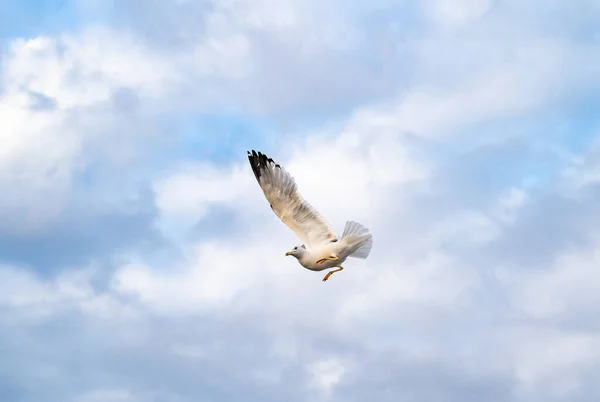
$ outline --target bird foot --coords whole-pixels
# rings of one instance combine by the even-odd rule
[[[332,274],[343,270],[344,268],[340,266],[338,269],[328,272],[322,280],[323,282],[327,281]]]
[[[340,259],[336,256],[331,256],[329,257],[323,258],[318,260],[317,263],[319,264],[329,260],[330,261],[336,261]]]

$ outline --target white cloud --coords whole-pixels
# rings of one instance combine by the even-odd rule
[[[53,218],[65,205],[75,173],[91,159],[104,134],[117,153],[118,135],[91,129],[117,117],[108,107],[118,89],[132,89],[159,117],[186,105],[185,112],[240,108],[249,115],[260,112],[269,119],[285,109],[304,116],[304,107],[334,106],[347,113],[327,126],[288,132],[266,152],[294,174],[303,195],[341,231],[346,220],[358,220],[373,230],[376,244],[368,261],[348,260],[345,270],[323,285],[320,274],[309,272],[282,254],[299,240],[271,213],[244,158],[223,167],[185,161],[174,163],[152,181],[159,217],[157,224],[183,254],[182,260],[156,260],[155,250],[142,256],[117,250],[133,257],[108,276],[108,289],[102,293],[94,284],[98,270],[85,270],[46,279],[14,267],[0,267],[0,305],[13,311],[27,311],[43,316],[72,310],[96,323],[110,320],[119,324],[109,336],[129,335],[127,346],[144,355],[154,333],[132,330],[130,319],[165,320],[164,337],[152,351],[153,364],[163,359],[183,365],[200,361],[220,374],[245,368],[243,360],[233,369],[222,360],[210,367],[214,352],[210,345],[179,337],[193,317],[224,320],[233,332],[212,334],[220,343],[220,354],[230,348],[278,361],[251,370],[246,377],[277,388],[299,366],[301,389],[307,381],[327,398],[363,379],[372,367],[360,360],[360,352],[384,365],[385,381],[394,382],[396,364],[412,367],[449,365],[494,378],[506,374],[527,397],[547,388],[567,399],[585,385],[584,370],[599,370],[598,330],[592,327],[587,332],[561,329],[562,325],[581,325],[582,317],[595,317],[598,292],[596,243],[575,245],[567,252],[550,251],[534,270],[491,260],[487,247],[523,223],[522,209],[540,207],[545,198],[531,193],[518,182],[495,185],[493,176],[484,178],[493,189],[484,202],[470,199],[460,177],[444,176],[446,166],[435,158],[442,152],[446,165],[461,165],[461,152],[515,133],[482,138],[477,125],[483,122],[505,127],[502,118],[530,117],[556,101],[567,103],[598,78],[587,46],[573,47],[568,39],[544,38],[536,31],[515,41],[509,28],[499,30],[491,1],[427,1],[422,7],[438,28],[401,45],[405,60],[390,56],[392,73],[381,73],[364,60],[386,64],[378,44],[402,42],[403,27],[391,33],[379,13],[368,14],[382,30],[361,26],[360,12],[340,8],[342,3],[241,1],[215,2],[178,48],[164,49],[141,40],[137,33],[90,29],[77,34],[15,41],[3,61],[0,118],[4,123],[0,156],[0,186],[15,189],[0,200],[1,220],[26,229]],[[191,228],[204,221],[217,206],[239,219],[229,235],[182,240]],[[94,385],[80,400],[131,400],[136,379],[116,387]],[[591,160],[565,175],[582,188],[596,182]],[[472,378],[457,370],[445,380],[471,392]],[[45,110],[36,110],[34,93],[50,99]],[[409,362],[387,362],[378,354],[397,353]],[[425,383],[409,384],[416,398],[427,391]],[[261,328],[255,339],[243,330]],[[447,38],[448,27],[463,34]],[[494,24],[475,24],[484,15]],[[138,128],[127,135],[145,138]],[[446,192],[436,191],[442,180]],[[524,331],[511,320],[526,324]],[[405,63],[412,74],[404,76]]]
[[[598,240],[593,240],[590,245],[582,248],[574,245],[565,252],[558,255],[552,265],[529,272],[514,272],[510,278],[511,284],[515,292],[514,306],[516,310],[536,319],[564,320],[570,317],[577,320],[585,319],[589,314],[594,314],[595,307],[600,301],[599,293],[600,289],[600,272],[597,268],[600,261],[600,254],[597,250]],[[583,317],[576,316],[583,313]]]
[[[98,267],[89,267],[66,271],[50,280],[39,277],[35,272],[30,272],[23,269],[4,265],[0,267],[0,306],[18,311],[21,318],[35,323],[60,314],[66,311],[76,311],[98,320],[118,320],[123,319],[132,320],[138,315],[131,307],[124,304],[110,294],[101,293],[94,289],[93,282],[99,273]]]
[[[297,49],[299,43],[307,47],[311,62],[328,63],[327,55],[334,47],[347,46],[360,51],[355,28],[344,19],[345,15],[337,15],[335,6],[287,1],[274,7],[264,2],[218,2],[206,16],[207,25],[203,35],[192,35],[191,48],[161,53],[145,45],[130,32],[115,32],[101,28],[83,30],[80,35],[64,35],[57,38],[44,37],[14,41],[3,65],[3,92],[0,113],[6,133],[0,153],[0,174],[7,187],[16,188],[16,178],[26,185],[1,201],[8,213],[4,222],[17,220],[28,223],[21,226],[26,229],[53,218],[61,211],[75,172],[86,164],[90,148],[98,146],[95,126],[106,124],[106,119],[91,112],[82,119],[83,108],[108,102],[118,88],[129,88],[145,99],[173,99],[172,108],[182,103],[181,94],[197,89],[190,98],[200,109],[221,107],[224,102],[244,103],[247,108],[277,108],[301,92],[305,84],[295,78],[295,71],[286,67],[278,68],[276,74],[267,73],[272,68],[259,64],[267,61],[264,51],[276,51],[277,48],[262,49],[257,30],[280,41],[281,50]],[[351,148],[342,141],[356,142],[354,131],[379,138],[373,145],[373,151],[386,157],[370,157],[377,175],[393,181],[397,162],[408,158],[391,154],[406,152],[398,147],[395,137],[399,131],[437,137],[455,133],[471,124],[487,119],[525,112],[553,99],[558,91],[576,77],[594,74],[578,61],[589,52],[583,48],[568,49],[567,43],[547,40],[509,44],[502,42],[499,51],[509,62],[495,63],[497,58],[490,54],[491,63],[477,64],[474,73],[453,77],[452,85],[437,87],[439,71],[432,71],[431,66],[448,65],[453,50],[463,54],[462,47],[472,48],[473,38],[453,43],[446,49],[439,49],[439,37],[416,41],[415,57],[405,61],[424,73],[405,91],[396,92],[396,99],[360,107],[346,127],[348,133],[330,145]],[[54,100],[57,109],[39,113],[31,110],[32,92]],[[463,2],[452,9],[477,11],[485,8],[482,3]],[[268,94],[275,87],[286,88],[285,100]],[[402,170],[418,173],[423,168],[413,161]],[[497,39],[488,33],[481,41],[494,44]],[[113,146],[112,153],[123,152],[120,146]],[[356,192],[366,190],[356,181]],[[306,40],[308,32],[319,40]],[[77,120],[73,116],[72,109],[77,109]],[[333,37],[322,30],[331,30]],[[489,54],[487,49],[479,59]],[[327,24],[318,23],[325,18]],[[444,6],[436,3],[436,9]]]
[[[336,359],[331,358],[318,361],[311,364],[308,369],[312,377],[312,385],[317,387],[326,396],[330,396],[336,385],[342,380],[345,370],[343,363]]]
[[[277,273],[273,265],[273,259],[269,256],[277,254],[283,257],[283,252],[277,253],[275,249],[268,253],[262,248],[258,248],[255,243],[247,244],[236,242],[225,244],[202,242],[189,247],[187,259],[189,265],[176,267],[163,267],[164,271],[137,264],[131,264],[124,266],[116,273],[113,284],[115,290],[124,294],[133,294],[139,297],[141,302],[163,311],[179,311],[184,313],[209,310],[218,306],[225,307],[242,293],[263,283],[271,276]]]
[[[62,296],[60,292],[53,291],[51,287],[45,285],[35,278],[34,275],[14,268],[4,267],[0,270],[2,278],[1,282],[3,287],[1,304],[16,307],[37,304],[54,302],[60,300]]]
[[[482,17],[494,4],[494,0],[460,0],[456,1],[448,0],[428,0],[424,2],[433,20],[445,26],[452,26],[450,27],[460,26]]]
[[[182,229],[188,230],[207,214],[213,205],[223,205],[242,210],[251,206],[250,200],[246,195],[254,184],[248,175],[247,167],[236,166],[225,172],[218,170],[214,167],[206,164],[200,165],[187,165],[182,167],[177,171],[155,182],[154,187],[156,194],[156,202],[161,214],[160,219],[160,224],[165,233],[176,233]]]
[[[583,374],[597,369],[600,364],[600,356],[598,352],[600,344],[600,336],[596,334],[582,333],[554,330],[533,329],[515,330],[516,339],[512,349],[516,375],[521,382],[523,395],[527,398],[544,396],[561,400],[570,398],[581,391],[582,383],[581,379]]]
[[[529,200],[527,192],[520,188],[511,188],[502,195],[494,208],[494,215],[504,223],[510,224],[511,223],[515,223],[517,218],[517,214],[521,207],[526,204]]]
[[[132,402],[140,400],[133,396],[131,392],[126,390],[116,389],[102,389],[98,390],[92,391],[80,396],[74,400],[77,402]]]
[[[17,96],[25,91],[40,93],[55,100],[59,109],[81,108],[109,100],[115,89],[123,87],[131,88],[148,96],[164,93],[169,82],[169,65],[163,57],[144,47],[133,37],[126,34],[103,29],[88,29],[77,35],[66,35],[56,38],[42,37],[26,40],[17,39],[12,43],[3,67],[3,80],[5,96]],[[39,65],[44,65],[45,69],[40,69]]]
[[[28,40],[14,40],[3,60],[0,78],[3,90],[0,96],[0,119],[3,123],[0,152],[0,182],[4,195],[0,202],[3,225],[18,231],[36,230],[52,220],[60,213],[69,194],[74,176],[95,156],[89,151],[103,142],[110,142],[116,138],[101,130],[114,116],[105,117],[101,107],[109,105],[115,92],[122,88],[130,88],[143,96],[152,97],[164,92],[168,84],[167,63],[164,59],[156,57],[129,37],[105,30],[90,29],[78,35],[67,35],[56,38],[40,37]],[[44,97],[51,104],[41,110],[34,107],[34,95]],[[108,138],[97,138],[99,132]]]
[[[572,90],[569,80],[576,79],[577,69],[566,72],[561,60],[567,58],[581,58],[582,54],[570,52],[561,44],[541,41],[514,48],[517,54],[511,56],[511,61],[488,65],[456,80],[447,82],[442,86],[417,85],[401,94],[397,100],[374,107],[364,108],[356,117],[357,121],[365,120],[373,125],[372,130],[376,129],[386,132],[407,132],[434,138],[455,135],[471,125],[495,118],[515,116],[535,109],[555,99],[556,93],[565,90]],[[420,63],[426,68],[437,61],[427,54],[430,50],[426,50]],[[431,48],[432,52],[440,50]]]

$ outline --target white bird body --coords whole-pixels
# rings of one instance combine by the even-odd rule
[[[321,271],[327,269],[336,267],[344,263],[348,256],[347,250],[340,246],[339,242],[335,242],[315,249],[307,249],[298,256],[298,262],[304,267],[313,271]],[[329,256],[334,256],[338,257],[338,260],[326,260],[320,263],[317,262]]]
[[[301,246],[296,246],[285,254],[295,256],[303,267],[313,271],[317,271],[337,267],[338,269],[328,273],[322,281],[326,281],[332,273],[343,270],[342,264],[349,257],[366,259],[370,253],[373,241],[372,236],[365,227],[358,223],[351,221],[347,222],[342,236],[338,238],[328,222],[307,202],[302,198],[297,189],[294,179],[279,165],[265,155],[259,152],[248,152],[249,161],[255,176],[274,213],[304,242]]]

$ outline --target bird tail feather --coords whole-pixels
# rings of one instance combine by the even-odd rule
[[[369,255],[372,247],[373,241],[372,235],[369,233],[368,229],[359,223],[351,221],[346,222],[344,231],[340,239],[344,241],[350,246],[351,251],[348,257],[352,257],[362,259],[366,259]]]

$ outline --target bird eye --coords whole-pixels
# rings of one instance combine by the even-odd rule
[[[294,247],[294,250],[297,250],[298,248],[299,247]]]

